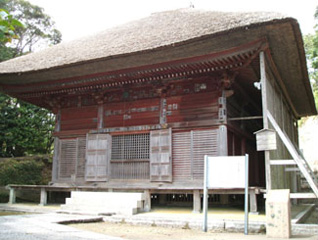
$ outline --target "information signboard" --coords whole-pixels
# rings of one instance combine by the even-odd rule
[[[219,188],[226,189],[241,188],[245,188],[245,156],[218,157],[208,157],[209,162],[207,166],[208,176],[208,188]]]
[[[245,188],[245,202],[244,206],[245,212],[245,223],[244,232],[247,236],[248,232],[248,186],[249,188],[248,179],[248,156],[247,154],[244,156],[228,156],[214,157],[206,155],[204,159],[204,186],[203,190],[204,194],[203,199],[203,210],[204,216],[203,227],[203,231],[207,232],[208,195],[209,189],[226,189]]]

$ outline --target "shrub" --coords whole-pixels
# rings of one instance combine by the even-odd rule
[[[0,186],[5,186],[9,184],[17,184],[32,185],[47,184],[47,176],[42,176],[48,166],[42,161],[32,159],[22,160],[10,159],[6,159],[0,162]]]

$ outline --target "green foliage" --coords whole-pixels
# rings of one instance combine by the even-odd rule
[[[309,75],[311,82],[317,109],[318,107],[318,59],[317,55],[318,49],[318,31],[315,35],[309,34],[305,36],[304,37],[304,42],[305,46],[306,54],[309,70]]]
[[[35,156],[22,157],[16,158],[0,158],[0,203],[7,203],[9,199],[8,191],[3,187],[9,184],[38,185],[47,185],[51,181],[52,173],[52,155],[37,155]]]
[[[9,97],[0,93],[0,157],[14,157],[35,154],[46,154],[51,153],[52,149],[53,139],[52,135],[54,128],[55,121],[54,119],[54,115],[47,110],[35,106]]]
[[[5,9],[7,12],[12,14],[13,19],[15,19],[24,25],[24,27],[21,25],[15,25],[15,29],[16,39],[13,39],[9,46],[10,50],[6,52],[11,54],[11,57],[0,58],[0,62],[1,61],[19,56],[33,51],[35,47],[39,47],[44,46],[53,45],[61,42],[61,33],[55,28],[54,23],[50,17],[44,13],[43,9],[26,1],[22,0],[0,0],[0,8]]]
[[[315,33],[313,34],[309,34],[304,36],[304,43],[306,54],[307,59],[309,67],[309,74],[312,85],[314,95],[317,109],[318,107],[318,6],[317,6],[315,14],[316,25],[315,26]]]
[[[8,203],[9,199],[9,194],[8,193],[4,193],[0,192],[0,203]]]
[[[0,62],[3,61],[5,61],[11,59],[12,57],[15,53],[15,49],[12,48],[7,46],[4,44],[0,44]]]
[[[0,61],[2,61],[10,59],[15,54],[15,50],[12,48],[8,46],[6,46],[7,43],[11,43],[13,39],[19,38],[18,37],[16,33],[16,28],[18,27],[22,28],[24,27],[22,23],[14,18],[8,11],[4,9],[0,9]],[[0,6],[2,2],[2,1],[3,0],[0,0]]]
[[[0,185],[4,186],[10,184],[28,184],[32,185],[43,184],[42,177],[42,171],[45,165],[41,162],[39,162],[32,160],[23,161],[19,161],[12,159],[0,162]]]
[[[13,17],[9,12],[4,9],[0,9],[0,44],[5,44],[12,41],[13,38],[17,38],[15,31],[17,27],[23,28],[24,27],[22,23],[14,18]]]
[[[46,110],[10,97],[0,93],[0,157],[22,156],[33,154],[46,154],[51,152],[53,140],[52,135],[54,123],[54,116],[50,112]],[[54,23],[49,16],[45,14],[43,9],[28,2],[23,0],[0,0],[0,14],[1,18],[0,25],[0,62],[6,60],[31,52],[36,45],[43,44],[47,45],[60,43],[61,39],[61,33],[54,27]],[[1,41],[1,30],[4,37]]]

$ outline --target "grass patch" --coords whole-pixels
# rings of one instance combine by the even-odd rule
[[[20,212],[16,212],[4,211],[0,211],[0,216],[4,216],[17,215],[23,215],[28,213]]]

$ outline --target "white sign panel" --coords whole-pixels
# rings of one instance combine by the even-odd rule
[[[245,188],[245,202],[244,206],[245,210],[245,221],[244,232],[247,236],[248,232],[248,164],[248,154],[244,155],[246,156],[213,157],[205,155],[204,183],[203,210],[204,216],[203,227],[203,231],[206,232],[208,224],[207,222],[208,212],[208,188],[212,189],[221,188],[225,189],[240,188]]]
[[[207,156],[208,165],[208,178],[207,180],[208,188],[223,188],[227,189],[236,188],[245,188],[245,156],[235,156],[217,157],[213,157]]]

